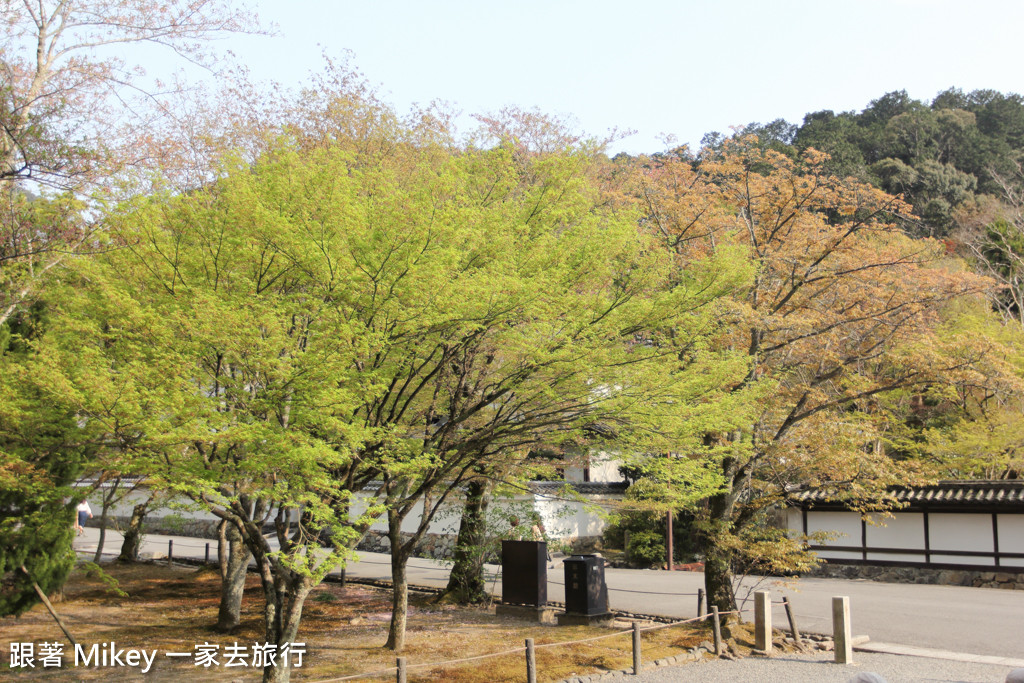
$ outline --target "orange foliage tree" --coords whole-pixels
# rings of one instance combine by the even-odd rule
[[[753,558],[756,570],[769,572],[798,555],[798,543],[760,523],[793,485],[823,486],[861,510],[883,507],[886,486],[916,476],[913,462],[891,457],[884,446],[887,430],[899,417],[880,399],[890,394],[948,383],[968,384],[983,381],[978,369],[989,349],[984,340],[939,332],[943,309],[954,299],[976,296],[991,285],[987,280],[967,273],[948,257],[939,242],[908,238],[894,225],[894,217],[910,211],[901,200],[859,181],[829,176],[822,167],[827,157],[810,149],[799,161],[759,146],[755,137],[728,140],[719,151],[694,158],[683,151],[643,161],[635,194],[645,207],[645,223],[678,256],[680,267],[725,247],[745,249],[755,268],[753,283],[735,297],[734,316],[718,343],[747,353],[751,369],[734,391],[752,391],[758,403],[755,420],[740,431],[707,435],[709,464],[722,479],[721,490],[707,499],[697,518],[698,547],[704,555],[708,600],[724,611],[736,608],[732,574],[745,549],[772,553]]]

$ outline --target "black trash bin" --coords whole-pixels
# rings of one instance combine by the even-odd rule
[[[542,541],[502,541],[502,599],[504,603],[521,605],[542,606],[547,605],[547,543]]]
[[[608,612],[608,594],[605,579],[604,559],[596,555],[575,555],[563,561],[565,573],[565,595],[566,613],[589,616],[604,614]]]

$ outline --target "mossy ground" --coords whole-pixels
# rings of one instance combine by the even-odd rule
[[[74,574],[55,608],[80,644],[116,642],[118,648],[141,648],[159,651],[153,669],[143,676],[137,669],[74,667],[71,648],[66,646],[62,669],[41,668],[37,655],[36,669],[9,669],[10,642],[36,642],[37,654],[40,642],[64,641],[63,635],[41,604],[20,618],[0,619],[0,646],[4,654],[0,677],[10,680],[112,680],[179,681],[191,676],[212,681],[259,681],[260,671],[250,668],[196,667],[191,659],[170,659],[162,653],[191,651],[195,644],[245,645],[262,642],[262,602],[258,578],[250,574],[240,627],[231,635],[214,631],[219,597],[219,575],[210,569],[170,568],[156,564],[114,565],[104,567],[129,597],[116,596],[100,579],[81,573]],[[404,654],[410,667],[408,680],[464,683],[517,682],[525,680],[525,661],[522,652],[452,665],[416,666],[518,648],[530,636],[538,646],[610,634],[604,627],[552,627],[494,615],[494,609],[437,604],[432,596],[411,594],[407,646]],[[294,669],[292,679],[315,681],[394,667],[395,653],[383,649],[390,616],[389,591],[350,583],[344,588],[328,583],[317,588],[306,601],[299,635],[307,646],[302,669]],[[593,642],[537,649],[538,680],[549,681],[632,666],[630,633]],[[678,654],[711,637],[701,627],[677,626],[643,634],[643,651],[645,662]],[[359,681],[394,681],[394,673]]]

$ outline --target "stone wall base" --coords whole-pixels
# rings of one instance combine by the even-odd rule
[[[858,578],[885,582],[985,587],[1012,590],[1024,590],[1024,573],[1006,572],[983,570],[942,569],[923,567],[853,565],[830,563],[825,563],[808,575],[821,577],[840,578]]]
[[[214,540],[218,539],[217,527],[219,522],[211,520],[195,520],[176,517],[152,518],[147,517],[143,520],[142,529],[143,535],[151,534],[194,537]],[[123,516],[107,516],[107,529],[120,532],[128,528],[131,517]],[[94,514],[93,518],[87,520],[85,526],[99,529],[100,523],[99,515]]]
[[[151,534],[185,536],[214,540],[218,539],[217,527],[219,522],[214,520],[195,520],[174,516],[168,517],[147,517],[143,522],[143,535]],[[453,560],[456,535],[427,534],[414,551],[414,557],[442,560]],[[390,554],[391,544],[386,532],[378,531],[370,531],[358,545],[357,550]],[[591,553],[601,549],[601,537],[584,537],[572,540],[571,553]],[[109,516],[107,520],[108,529],[120,531],[127,528],[130,518],[123,516]],[[86,526],[99,527],[99,515],[87,520]],[[487,558],[486,562],[500,562],[500,548],[491,557]],[[403,538],[408,538],[412,534],[403,534]]]

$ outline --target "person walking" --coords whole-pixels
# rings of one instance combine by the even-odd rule
[[[78,535],[84,534],[84,524],[86,520],[92,518],[93,516],[91,509],[87,500],[83,500],[77,507],[77,519],[76,528]]]

